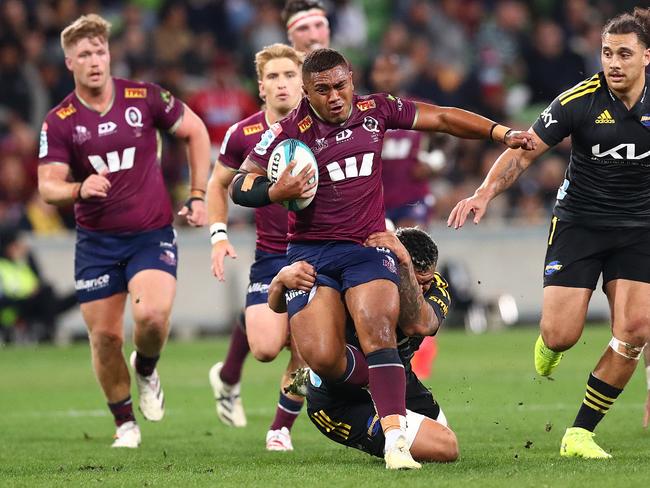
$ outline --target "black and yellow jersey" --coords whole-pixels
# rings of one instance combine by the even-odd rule
[[[554,146],[571,135],[572,149],[564,181],[558,191],[554,214],[562,220],[597,227],[650,227],[650,94],[648,76],[640,100],[629,110],[608,88],[604,75],[600,72],[558,96],[540,115],[533,126],[534,131],[548,146]]]

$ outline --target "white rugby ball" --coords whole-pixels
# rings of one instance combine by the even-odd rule
[[[277,182],[289,163],[295,160],[297,164],[292,171],[292,176],[300,173],[305,166],[312,166],[314,169],[314,177],[310,180],[310,184],[315,181],[316,185],[314,191],[318,185],[318,168],[316,159],[309,147],[301,141],[296,139],[288,139],[279,143],[272,152],[270,158],[267,173],[269,180],[273,182]],[[299,198],[282,202],[283,206],[289,210],[294,211],[298,211],[307,207],[312,201],[315,195],[315,190],[314,195],[308,198]]]

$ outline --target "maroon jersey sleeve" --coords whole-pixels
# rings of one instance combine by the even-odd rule
[[[388,94],[381,93],[373,96],[377,104],[377,108],[384,117],[386,129],[412,129],[417,115],[417,107],[413,101]]]
[[[259,141],[255,146],[248,156],[252,161],[264,169],[267,169],[270,156],[277,145],[282,141],[290,138],[283,123],[276,122],[266,130]]]
[[[240,123],[236,123],[229,128],[220,147],[220,153],[218,158],[219,162],[231,169],[238,170],[248,153],[250,149],[246,142],[243,131],[239,130]]]
[[[162,88],[158,85],[147,83],[146,86],[148,91],[147,96],[147,101],[152,118],[154,126],[163,130],[170,130],[180,121],[184,111],[184,104],[173,96],[168,90]]]
[[[47,116],[41,128],[39,143],[39,164],[44,164],[56,162],[70,164],[72,158],[69,138],[64,137],[64,122],[56,112],[52,111]],[[57,113],[62,113],[61,108]]]

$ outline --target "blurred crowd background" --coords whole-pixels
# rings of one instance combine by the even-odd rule
[[[0,221],[42,234],[64,231],[73,224],[71,209],[57,209],[43,203],[36,192],[37,135],[46,112],[73,89],[72,79],[65,67],[58,36],[63,28],[82,13],[98,12],[113,22],[111,49],[113,75],[158,82],[189,104],[206,122],[216,152],[228,127],[259,109],[252,54],[272,42],[287,42],[280,16],[283,0],[136,0],[129,2],[90,0],[0,0]],[[540,111],[559,93],[599,70],[600,33],[605,20],[640,3],[617,0],[490,0],[325,0],[331,25],[333,47],[342,50],[353,63],[357,90],[362,93],[374,91],[369,74],[374,59],[379,53],[399,55],[399,92],[442,105],[451,105],[472,110],[519,128],[528,128]],[[427,176],[430,180],[432,220],[444,220],[455,202],[471,193],[502,148],[490,143],[436,139],[445,158],[438,158]],[[566,165],[569,147],[565,145],[554,151],[528,171],[506,197],[490,209],[489,218],[538,223],[547,219]],[[167,183],[178,204],[186,197],[187,179],[184,149],[168,141],[163,163]],[[243,226],[249,223],[250,213],[235,214]]]

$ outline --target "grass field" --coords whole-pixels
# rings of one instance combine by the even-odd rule
[[[263,440],[275,409],[278,379],[287,356],[267,365],[248,360],[245,370],[243,396],[250,424],[244,429],[230,429],[218,423],[207,378],[208,368],[225,353],[226,339],[169,344],[159,365],[168,404],[165,421],[155,424],[142,421],[143,444],[139,450],[115,450],[109,448],[114,427],[90,368],[87,344],[61,348],[0,348],[0,486],[225,486],[342,487],[390,486],[403,481],[409,486],[525,486],[538,487],[551,486],[647,486],[649,473],[650,433],[640,428],[646,385],[639,371],[598,430],[600,444],[614,456],[613,460],[590,462],[558,457],[559,443],[566,426],[571,424],[583,395],[586,378],[609,338],[608,327],[590,327],[559,367],[554,381],[534,377],[531,349],[538,330],[527,328],[473,337],[458,331],[444,331],[439,338],[439,354],[433,377],[428,381],[459,438],[461,459],[449,465],[428,464],[419,472],[386,472],[382,461],[335,444],[320,435],[304,415],[297,420],[293,433],[294,453],[266,453]]]

